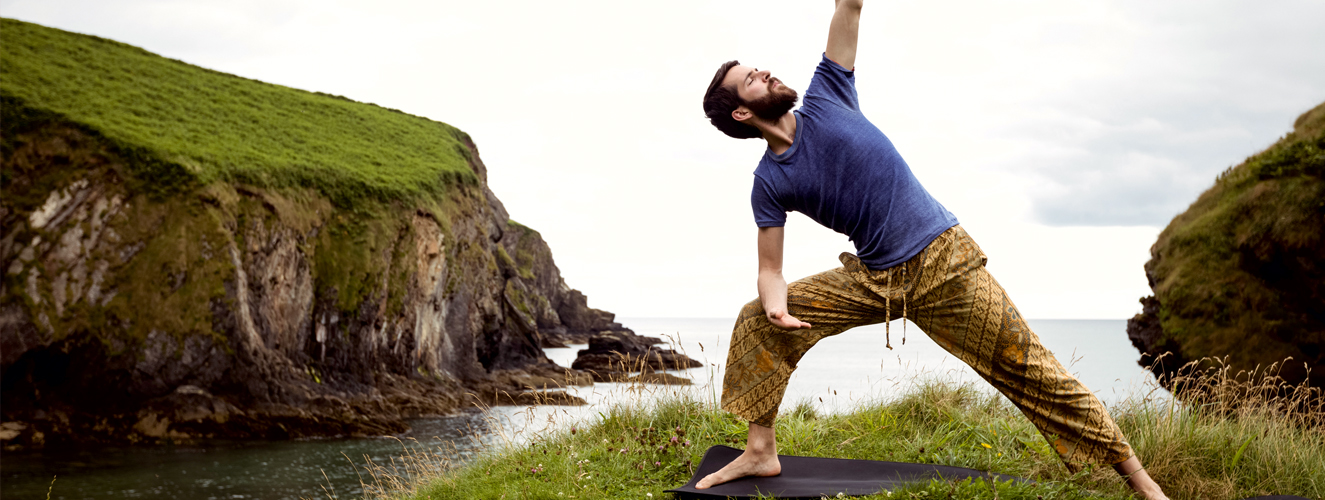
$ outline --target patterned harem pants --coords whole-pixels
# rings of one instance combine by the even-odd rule
[[[744,306],[734,328],[724,378],[722,408],[755,424],[772,427],[792,371],[806,351],[821,339],[858,326],[879,323],[905,315],[939,345],[971,367],[1019,408],[1050,442],[1070,471],[1077,472],[1087,464],[1117,464],[1134,455],[1131,448],[1099,399],[1065,369],[1039,341],[1001,287],[984,267],[988,257],[959,225],[944,232],[917,255],[901,265],[882,270],[869,270],[852,253],[841,254],[843,266],[788,284],[788,313],[812,325],[810,329],[786,330],[770,324],[758,299]]]

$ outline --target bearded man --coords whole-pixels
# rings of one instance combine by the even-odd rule
[[[954,217],[923,188],[887,137],[860,113],[853,73],[862,0],[838,0],[830,25],[828,43],[799,110],[792,112],[799,95],[768,72],[731,61],[720,66],[704,97],[704,112],[716,128],[734,138],[763,138],[768,146],[755,171],[751,200],[758,231],[758,297],[741,310],[730,344],[721,405],[749,422],[747,448],[736,460],[697,483],[699,490],[745,476],[774,476],[781,472],[776,450],[774,421],[789,378],[803,354],[819,340],[857,326],[880,323],[900,316],[910,320],[942,347],[966,363],[1015,404],[1049,440],[1068,469],[1075,472],[1090,464],[1111,464],[1144,499],[1164,499],[1101,402],[1047,351],[985,267],[987,258]],[[793,209],[850,238],[858,253],[842,253],[840,267],[787,284],[781,273],[785,217]]]

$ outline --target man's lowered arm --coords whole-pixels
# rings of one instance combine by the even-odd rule
[[[759,262],[758,289],[761,302],[768,320],[776,326],[787,329],[810,328],[810,324],[799,320],[790,315],[787,310],[787,285],[782,273],[784,227],[761,227],[758,234],[758,248]]]
[[[830,59],[846,69],[853,70],[856,57],[860,15],[864,0],[836,0],[836,8],[831,21],[827,46],[824,54]]]

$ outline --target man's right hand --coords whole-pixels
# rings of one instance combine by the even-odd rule
[[[810,324],[802,321],[783,311],[777,310],[766,312],[766,316],[771,323],[776,326],[785,329],[804,329],[811,328]]]

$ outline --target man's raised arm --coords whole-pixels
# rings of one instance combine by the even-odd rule
[[[825,53],[827,57],[846,69],[853,70],[856,56],[858,36],[859,21],[863,0],[836,0],[836,8],[831,21],[827,46]]]

